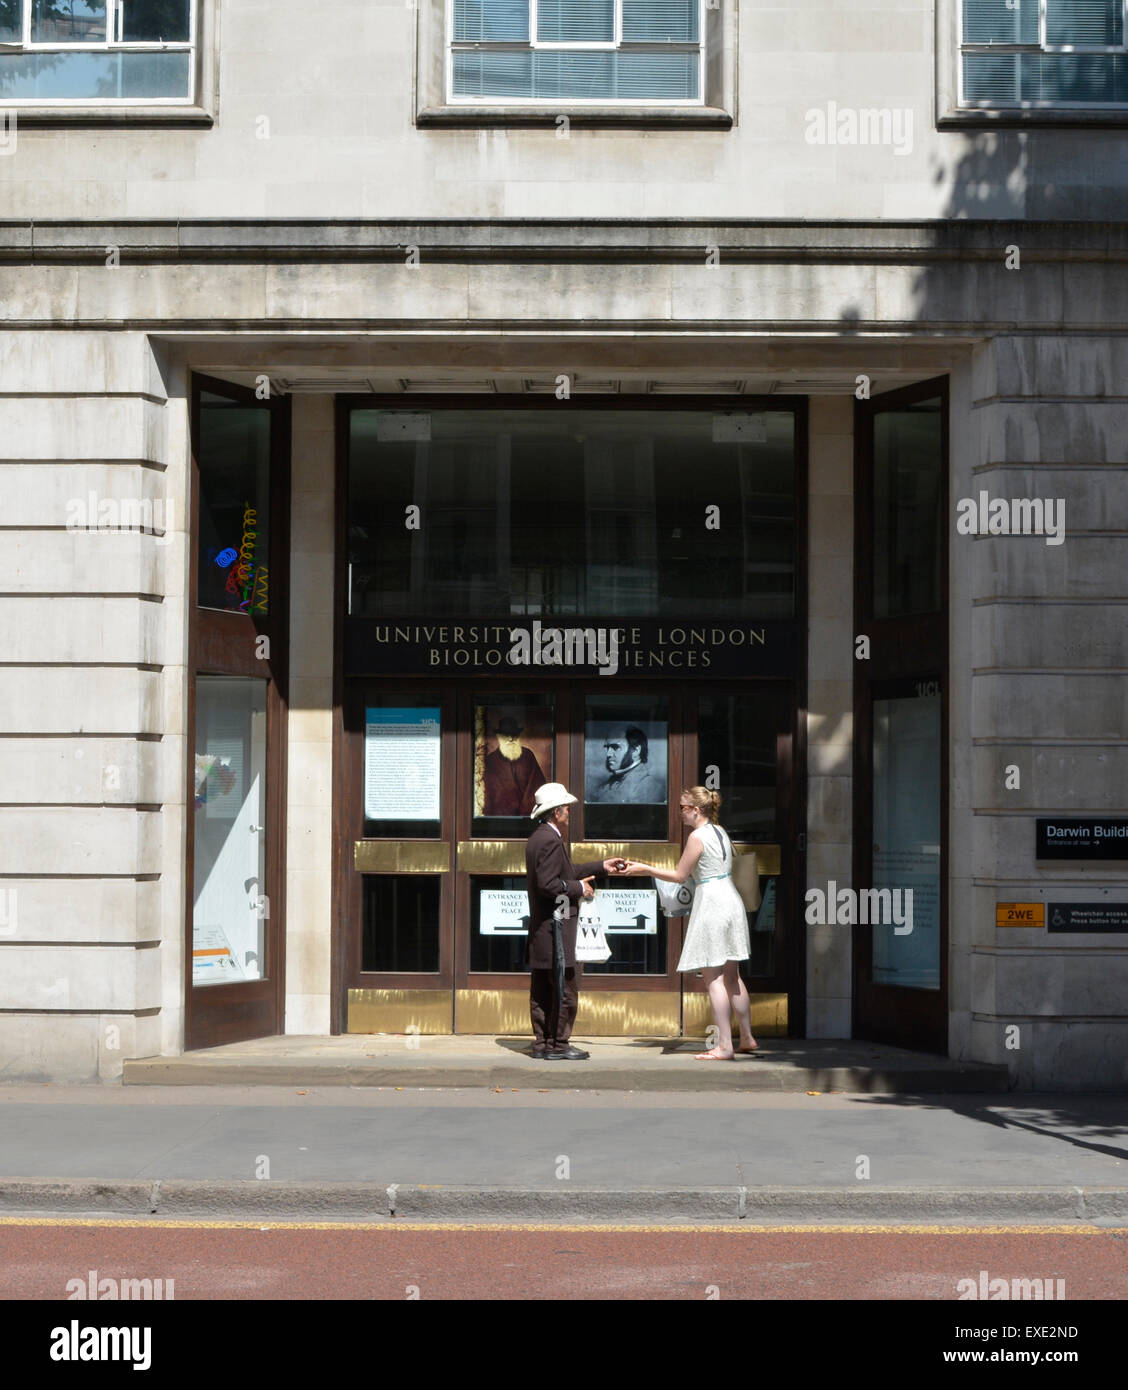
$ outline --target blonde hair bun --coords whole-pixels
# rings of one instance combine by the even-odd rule
[[[711,821],[715,823],[722,800],[721,794],[717,791],[701,786],[696,786],[682,790],[681,796],[686,799]]]

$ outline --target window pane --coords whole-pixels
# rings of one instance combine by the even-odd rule
[[[529,914],[529,903],[526,876],[476,876],[471,878],[471,934],[469,971],[490,973],[527,972],[527,953]]]
[[[771,691],[743,693],[703,695],[698,698],[698,768],[687,772],[687,779],[696,785],[704,784],[709,769],[716,769],[717,789],[723,797],[719,820],[734,841],[776,842],[776,732],[780,722],[779,698]]]
[[[127,42],[156,41],[168,42],[187,41],[189,37],[190,13],[190,0],[125,0],[122,29],[122,39]]]
[[[614,41],[614,0],[538,0],[538,37],[541,42]]]
[[[697,100],[699,93],[699,60],[696,53],[632,53],[622,52],[615,55],[617,59],[614,96],[618,98]]]
[[[643,41],[667,41],[696,42],[698,38],[699,16],[699,0],[623,0],[623,39],[628,42]]]
[[[477,41],[496,40],[527,41],[529,37],[529,0],[454,0],[454,36],[456,40]]]
[[[131,51],[101,52],[76,52],[16,53],[0,54],[0,97],[9,100],[122,100],[137,101],[155,98],[188,98],[191,93],[190,54],[186,51],[152,53]]]
[[[201,396],[197,453],[200,481],[197,603],[203,607],[255,614],[269,613],[269,477],[270,415],[267,409],[243,405],[205,392]]]
[[[362,972],[436,973],[439,969],[439,942],[441,875],[406,874],[402,875],[364,875],[362,917]]]
[[[1020,99],[1021,74],[1020,69],[1021,55],[1013,54],[999,55],[977,54],[965,54],[963,58],[964,99],[968,101],[1015,101]]]
[[[1123,56],[1084,54],[1023,55],[1021,61],[1021,96],[1027,100],[1051,100],[1061,102],[1121,103],[1128,100],[1128,63]]]
[[[106,0],[32,0],[31,41],[37,43],[94,42],[104,40],[106,36]]]
[[[253,679],[199,676],[196,683],[195,797],[193,949],[193,986],[205,986],[265,978],[265,924],[270,910],[265,896],[266,746],[266,681]]]
[[[1123,12],[1121,0],[1046,0],[1046,25],[1047,43],[1051,45],[1066,44],[1103,46],[1120,44],[1122,40],[1122,24]]]
[[[935,399],[900,410],[881,411],[874,415],[874,614],[876,618],[937,611],[940,606],[941,540],[942,518],[940,503],[942,465],[940,401]]]
[[[538,50],[534,55],[534,97],[588,100],[611,97],[614,93],[614,75],[616,54],[610,50],[578,51],[556,50]]]
[[[22,42],[21,0],[0,0],[0,42]]]
[[[635,889],[653,895],[655,932],[623,928],[623,908],[615,909],[615,895],[623,890],[611,880],[606,880],[602,886],[598,885],[594,908],[602,916],[612,954],[605,963],[583,963],[583,974],[627,975],[666,974],[669,921],[658,908],[652,878],[643,877],[630,880]],[[633,891],[629,896],[637,906],[638,900]]]
[[[997,43],[1016,44],[1021,43],[1038,45],[1039,0],[963,0],[963,42],[976,44]]]
[[[714,415],[707,411],[496,411],[435,410],[424,418],[429,438],[415,442],[392,426],[406,412],[352,411],[349,519],[350,613],[358,617],[584,615],[694,617],[706,606],[717,617],[791,618],[794,610],[794,418],[790,412],[767,412],[753,418],[760,434],[714,439]],[[686,523],[712,505],[720,507],[720,530]],[[568,506],[545,511],[545,476]],[[405,506],[421,508],[421,528],[410,532],[404,525]]]
[[[940,839],[941,695],[933,694],[873,701],[873,889],[891,891],[882,907],[881,920],[872,924],[873,982],[938,990],[940,983]],[[905,910],[911,902],[911,920]]]
[[[532,95],[533,51],[521,52],[454,52],[452,56],[453,69],[452,82],[452,94],[462,96],[527,97]]]
[[[613,51],[532,50],[524,52],[453,53],[453,95],[585,100],[636,99],[699,100],[699,60],[696,53],[636,53]]]

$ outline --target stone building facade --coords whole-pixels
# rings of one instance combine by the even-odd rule
[[[1124,858],[1038,857],[1036,820],[1117,816],[1128,780],[1128,387],[1128,103],[971,104],[960,85],[960,7],[916,1],[703,5],[705,93],[692,105],[457,103],[444,88],[445,5],[201,3],[191,7],[193,87],[185,101],[56,99],[7,82],[0,51],[0,807],[0,1077],[113,1081],[124,1061],[262,1031],[323,1034],[355,1028],[514,1031],[520,978],[492,1012],[475,996],[461,861],[450,860],[440,972],[364,970],[361,874],[405,870],[387,844],[368,862],[356,845],[375,839],[341,809],[362,769],[344,648],[351,567],[345,402],[416,415],[457,408],[615,410],[633,402],[763,419],[781,404],[797,408],[797,634],[786,734],[791,781],[775,831],[783,960],[759,992],[763,1030],[811,1038],[874,1037],[1010,1066],[1017,1086],[1072,1089],[1128,1082],[1128,938],[1120,931],[1002,925],[998,904],[1128,905],[1128,849]],[[193,833],[198,675],[220,672],[199,607],[200,397],[227,384],[236,403],[266,402],[286,459],[270,479],[287,512],[272,622],[269,946],[263,989],[213,997],[194,1028]],[[807,890],[875,882],[855,821],[874,812],[874,709],[900,679],[936,675],[941,727],[937,980],[882,994],[868,928],[805,920]],[[944,403],[936,564],[945,588],[927,623],[885,628],[863,593],[874,554],[896,529],[870,490],[882,399]],[[956,505],[982,495],[1063,503],[1064,537],[961,532]],[[705,1014],[677,990],[666,960],[665,1014],[635,1010],[626,981],[588,1031],[694,1031]],[[860,668],[858,636],[896,656],[925,633],[934,652],[885,670],[885,693]],[[258,624],[228,677],[250,679]],[[444,804],[442,843],[471,843]]]

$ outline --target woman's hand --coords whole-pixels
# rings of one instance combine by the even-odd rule
[[[626,867],[619,871],[620,876],[642,876],[651,874],[653,870],[651,865],[638,861],[631,860],[626,862]]]

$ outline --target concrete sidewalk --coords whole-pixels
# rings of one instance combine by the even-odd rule
[[[1103,1221],[1128,1226],[1128,1122],[1123,1098],[854,1095],[587,1092],[555,1090],[213,1087],[14,1087],[0,1088],[0,1208],[12,1212],[244,1217],[248,1219],[558,1219],[834,1221]]]
[[[462,1087],[488,1086],[645,1091],[805,1092],[809,1090],[890,1093],[1007,1092],[1010,1083],[1005,1065],[955,1062],[945,1057],[868,1042],[761,1038],[759,1052],[727,1062],[699,1063],[693,1056],[706,1046],[700,1038],[576,1038],[575,1043],[592,1054],[586,1062],[545,1062],[528,1057],[529,1037],[375,1035],[325,1037],[277,1036],[167,1057],[126,1060],[122,1080],[127,1086],[234,1084]]]

